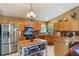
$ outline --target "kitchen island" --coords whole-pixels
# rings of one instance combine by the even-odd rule
[[[29,40],[24,39],[19,41],[19,48],[20,46],[19,51],[20,49],[19,53],[21,56],[40,56],[45,54],[46,56],[47,54],[47,41],[39,38],[35,38],[37,39],[33,39],[35,40],[32,42]],[[41,55],[39,55],[39,54],[40,54]]]

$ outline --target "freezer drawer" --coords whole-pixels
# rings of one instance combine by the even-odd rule
[[[17,52],[18,50],[18,43],[12,43],[14,44],[10,44],[9,47],[9,53]]]
[[[2,46],[1,49],[2,47],[1,55],[4,55],[9,54],[9,45],[8,44],[6,45],[2,45]]]

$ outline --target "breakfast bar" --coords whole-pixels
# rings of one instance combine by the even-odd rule
[[[21,43],[19,44],[20,46],[19,45],[20,49],[19,48],[20,52],[19,50],[20,55],[25,56],[34,56],[38,55],[39,56],[43,55],[47,55],[47,41],[43,39],[36,38],[36,40],[35,38],[33,42],[32,42],[29,40],[24,40],[26,39],[18,41]]]

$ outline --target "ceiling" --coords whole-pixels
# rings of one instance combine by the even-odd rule
[[[32,6],[33,10],[35,13],[37,17],[37,20],[44,21],[48,21],[64,13],[65,12],[66,12],[71,9],[79,5],[78,3],[33,3]],[[18,17],[22,18],[26,18],[26,13],[29,11],[30,7],[30,3],[0,3],[0,14],[7,16]]]

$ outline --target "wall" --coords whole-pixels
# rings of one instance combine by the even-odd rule
[[[23,26],[25,26],[29,21],[25,19],[21,18],[12,17],[8,16],[0,16],[0,24],[7,23],[15,24],[19,25],[21,31],[22,29],[23,31]],[[34,21],[39,23],[41,24],[45,23],[40,21]],[[28,22],[27,23],[27,21],[28,21]]]
[[[61,15],[60,15],[53,19],[50,20],[52,21],[48,21],[48,25],[49,25],[53,26],[51,27],[54,28],[54,23],[58,22],[59,20],[63,21],[64,20],[70,20],[68,21],[75,20],[79,20],[79,6],[78,6],[74,8]],[[70,16],[73,15],[74,15],[74,18]]]
[[[19,25],[19,27],[20,39],[25,39],[24,35],[23,37],[24,26],[26,26],[26,25],[29,21],[25,19],[21,18],[18,18],[6,16],[0,16],[0,24],[8,23],[13,24]],[[45,22],[38,21],[34,21],[40,23],[41,24],[45,24]],[[27,21],[28,21],[28,22],[27,23]],[[31,23],[31,22],[30,21],[30,23]]]
[[[60,15],[53,19],[50,19],[52,20],[47,23],[51,24],[57,22],[59,20],[66,20],[64,19],[73,20],[79,20],[79,6],[75,7],[74,9],[72,9],[61,15]],[[73,13],[76,13],[75,18],[73,18],[70,16],[74,14]]]

